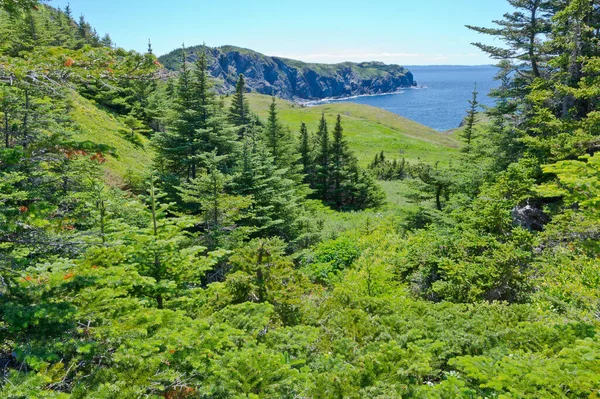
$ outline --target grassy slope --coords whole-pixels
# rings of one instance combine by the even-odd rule
[[[332,130],[337,114],[342,114],[345,133],[351,148],[359,159],[361,165],[366,166],[379,151],[384,150],[389,157],[404,157],[412,163],[420,161],[447,164],[458,154],[457,142],[452,136],[435,131],[417,123],[380,109],[363,105],[348,103],[327,104],[313,107],[302,107],[296,104],[278,99],[278,106],[282,122],[290,127],[294,132],[298,130],[301,122],[306,122],[310,130],[314,132],[317,128],[322,111],[324,112]],[[73,94],[73,107],[72,116],[79,129],[79,133],[74,136],[75,141],[104,146],[107,162],[104,166],[111,184],[122,185],[129,175],[143,175],[151,166],[153,154],[147,139],[139,135],[139,144],[132,143],[123,132],[125,128],[116,118],[77,94]],[[405,198],[409,190],[405,182],[381,182],[388,196],[388,201],[399,208],[406,208],[411,206]],[[250,94],[249,99],[252,110],[262,118],[266,118],[272,97],[255,94]]]
[[[79,133],[75,134],[73,139],[78,142],[84,142],[101,146],[107,148],[103,152],[107,160],[104,166],[109,182],[121,186],[128,175],[141,175],[148,171],[152,162],[152,152],[150,148],[148,139],[142,136],[137,135],[138,143],[132,143],[122,131],[126,131],[123,125],[113,116],[98,107],[92,102],[74,93],[72,98],[73,102],[72,118],[78,127]]]
[[[302,107],[298,105],[278,98],[277,102],[281,120],[295,132],[299,130],[300,122],[305,122],[311,132],[316,131],[323,111],[332,131],[337,114],[342,115],[344,131],[351,148],[357,156],[362,166],[368,165],[377,153],[383,150],[390,157],[404,157],[413,164],[418,161],[448,163],[457,152],[458,144],[454,138],[394,114],[378,108],[352,103],[337,103],[327,104],[311,107]],[[249,94],[250,108],[262,118],[267,117],[271,97],[257,94]]]

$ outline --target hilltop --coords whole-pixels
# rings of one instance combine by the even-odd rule
[[[200,52],[205,51],[209,57],[210,73],[218,82],[218,88],[221,93],[229,93],[233,91],[239,74],[244,74],[248,89],[266,95],[272,95],[290,100],[300,99],[309,100],[370,94],[379,94],[395,92],[402,88],[416,85],[412,73],[405,68],[397,65],[388,65],[378,62],[327,64],[314,64],[278,57],[267,56],[252,50],[231,46],[213,48],[205,46],[196,46],[186,49],[186,59],[190,62],[194,62]],[[182,49],[178,49],[158,58],[164,67],[171,71],[178,71],[182,62]]]

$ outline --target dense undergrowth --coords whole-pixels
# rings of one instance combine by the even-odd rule
[[[0,115],[3,119],[0,164],[0,397],[16,398],[597,398],[600,394],[599,297],[600,165],[598,119],[599,91],[598,33],[600,10],[590,1],[530,1],[510,1],[519,9],[500,30],[473,28],[505,39],[512,51],[480,46],[502,60],[497,106],[488,111],[486,123],[474,129],[450,163],[410,158],[406,170],[389,172],[381,154],[370,172],[363,167],[386,148],[355,156],[368,134],[358,132],[364,110],[318,114],[273,100],[267,107],[260,96],[248,101],[242,76],[236,93],[226,101],[212,93],[203,57],[166,82],[161,80],[155,56],[112,48],[109,36],[100,40],[83,18],[75,24],[68,10],[57,10],[29,1],[4,1],[0,17]],[[384,202],[378,174],[390,192],[402,186],[402,200]],[[345,137],[345,119],[351,127],[350,146]]]

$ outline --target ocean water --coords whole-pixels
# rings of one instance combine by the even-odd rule
[[[374,106],[390,111],[440,131],[444,131],[458,127],[466,114],[475,84],[479,93],[478,100],[483,105],[490,106],[494,105],[494,100],[488,96],[490,90],[499,86],[499,82],[493,79],[498,70],[492,66],[406,66],[412,72],[418,84],[418,88],[407,89],[395,94],[369,96],[327,101],[343,102],[347,101]]]

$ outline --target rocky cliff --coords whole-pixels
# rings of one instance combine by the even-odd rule
[[[186,49],[188,61],[193,62],[197,59],[197,54],[201,51],[206,51],[209,56],[210,72],[217,79],[219,91],[226,93],[233,92],[239,74],[244,74],[249,90],[268,95],[272,95],[291,100],[315,100],[334,97],[343,97],[361,95],[391,93],[400,89],[416,85],[411,72],[399,65],[389,65],[379,62],[328,64],[311,64],[283,58],[266,56],[251,50],[230,46],[215,48],[199,46]],[[160,62],[170,71],[178,71],[181,65],[181,50],[176,50],[159,58]]]

